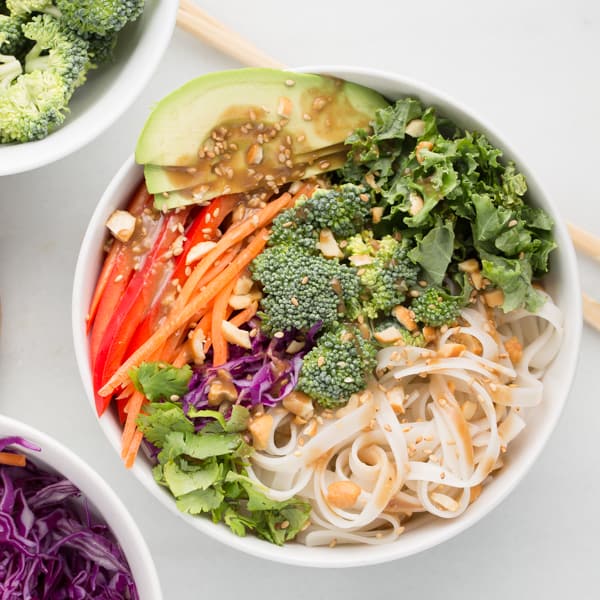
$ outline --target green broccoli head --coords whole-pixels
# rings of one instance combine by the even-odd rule
[[[93,35],[84,36],[88,44],[88,52],[91,68],[95,68],[112,60],[118,37],[118,32],[104,36]]]
[[[144,7],[144,0],[80,0],[76,2],[69,0],[55,0],[56,5],[62,17],[69,27],[82,35],[92,34],[103,36],[118,32],[128,23],[135,20],[142,14]]]
[[[371,203],[371,198],[364,188],[350,184],[346,184],[329,189],[319,189],[309,198],[300,200],[294,207],[283,212],[275,219],[270,241],[271,245],[287,244],[299,246],[311,251],[317,252],[316,245],[319,239],[320,230],[329,229],[337,239],[344,239],[353,235],[364,229],[370,217]]]
[[[454,323],[458,317],[461,309],[464,305],[465,301],[464,297],[451,295],[441,288],[436,286],[431,286],[423,290],[419,296],[413,299],[410,307],[415,316],[415,321],[422,323],[428,326],[437,327]]]
[[[34,46],[27,54],[25,58],[25,72],[30,73],[37,71],[50,70],[56,73],[64,82],[66,101],[68,101],[74,89],[84,82],[86,73],[89,67],[88,48],[88,43],[69,29],[59,20],[52,16],[46,14],[36,16],[23,27],[24,34],[27,38],[36,42]]]
[[[253,261],[252,268],[253,278],[262,284],[264,294],[261,302],[263,325],[266,332],[288,331],[292,329],[306,331],[319,322],[326,328],[336,324],[343,317],[353,318],[356,313],[356,300],[358,293],[359,283],[354,269],[340,263],[336,260],[323,258],[319,255],[311,255],[294,246],[284,245],[268,248]]]
[[[47,70],[22,75],[11,85],[0,92],[0,143],[25,142],[44,138],[54,129],[64,121],[67,108],[65,97],[64,81],[55,71]]]
[[[0,54],[5,55],[11,55],[18,57],[24,52],[30,43],[23,35],[22,26],[26,21],[26,17],[0,14]]]
[[[11,15],[27,15],[34,12],[41,12],[50,9],[53,5],[53,0],[6,0],[6,7]]]
[[[376,347],[371,341],[364,339],[357,328],[352,325],[341,325],[335,329],[324,333],[318,341],[316,346],[304,357],[299,377],[297,388],[308,395],[324,408],[337,408],[345,405],[352,394],[362,391],[367,386],[367,378],[376,366]]]
[[[344,250],[350,261],[357,266],[361,284],[360,296],[362,305],[362,313],[373,320],[382,313],[389,314],[392,309],[406,299],[406,293],[410,287],[415,286],[418,278],[419,268],[409,259],[407,250],[404,244],[392,236],[388,235],[379,240],[374,239],[371,233],[363,233],[347,239],[347,244]]]

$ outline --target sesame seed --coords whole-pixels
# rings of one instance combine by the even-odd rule
[[[303,119],[306,121],[311,121],[312,119],[311,115],[307,113],[306,112],[303,116]]]
[[[352,383],[354,382],[354,378],[352,377],[346,377],[345,379],[344,377],[344,382],[347,383]]]
[[[308,283],[309,279],[309,277],[308,276],[304,276],[301,281],[302,282],[300,283],[304,285]]]
[[[291,79],[287,79],[285,82],[285,84],[287,87],[291,87],[295,85],[295,81]]]
[[[175,394],[174,394],[170,396],[170,400],[172,401],[176,401],[180,399],[180,396]]]
[[[293,297],[291,298],[291,302],[294,306],[298,306],[299,304],[299,302],[297,298]]]
[[[305,139],[305,135],[299,135],[301,136],[297,136],[297,138],[296,138],[299,143],[303,142],[306,138]]]
[[[121,274],[120,274],[116,276],[114,280],[114,283],[117,283],[123,280],[124,278],[125,277]]]
[[[320,168],[323,169],[327,169],[330,165],[331,164],[327,161],[322,161],[319,165]]]
[[[273,334],[275,335],[273,337],[278,339],[282,339],[284,336],[285,335],[284,332],[280,331],[277,332]]]

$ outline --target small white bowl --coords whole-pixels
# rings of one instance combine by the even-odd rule
[[[70,111],[64,124],[44,139],[37,141],[19,144],[0,144],[0,176],[19,173],[40,167],[60,159],[77,150],[97,137],[115,121],[136,99],[150,79],[168,45],[174,30],[178,5],[177,0],[147,0],[144,12],[137,21],[129,25],[120,33],[113,61],[90,73],[87,82],[76,91],[69,105]]]
[[[506,159],[513,159],[527,178],[532,202],[548,211],[556,223],[554,235],[559,247],[552,257],[552,272],[545,281],[548,290],[564,315],[565,335],[560,353],[545,375],[544,402],[529,414],[526,430],[511,444],[505,465],[484,488],[478,500],[455,520],[424,519],[415,527],[408,530],[393,543],[368,547],[363,546],[311,547],[295,544],[278,547],[251,536],[241,538],[234,535],[223,525],[212,523],[209,519],[180,514],[170,493],[154,481],[149,462],[140,455],[132,471],[148,490],[166,506],[195,528],[231,546],[255,556],[294,565],[318,567],[351,567],[381,563],[417,553],[451,538],[474,524],[495,507],[513,490],[530,468],[542,450],[556,424],[567,397],[575,370],[580,342],[582,317],[577,264],[573,247],[561,217],[525,162],[494,130],[461,104],[426,85],[397,75],[373,70],[334,66],[314,66],[298,69],[307,72],[329,74],[373,88],[392,100],[402,96],[415,96],[428,105],[435,105],[440,113],[466,128],[486,133],[492,143],[503,149]],[[85,318],[102,262],[106,220],[113,210],[124,206],[142,178],[142,169],[130,158],[112,180],[99,203],[89,225],[82,244],[74,278],[72,315],[75,350],[80,371],[91,406],[95,412],[90,369],[88,342],[85,332]],[[110,412],[99,420],[100,427],[115,449],[120,452],[121,428],[115,415]]]
[[[40,467],[61,474],[73,483],[89,501],[91,510],[107,524],[119,543],[128,561],[140,598],[144,600],[162,600],[162,594],[158,577],[154,563],[146,543],[133,519],[117,495],[101,477],[87,464],[69,449],[51,437],[19,421],[0,415],[0,438],[15,436],[22,437],[41,448],[40,452],[18,447],[18,452],[24,454]]]

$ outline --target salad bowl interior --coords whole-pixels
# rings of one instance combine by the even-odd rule
[[[134,101],[148,82],[168,45],[174,29],[178,2],[174,0],[147,0],[143,14],[136,22],[130,24],[120,33],[113,61],[88,74],[87,82],[77,90],[69,104],[69,114],[64,124],[42,140],[19,144],[0,144],[0,176],[14,174],[35,169],[65,157],[96,138],[116,120]]]
[[[221,524],[179,513],[169,492],[154,482],[150,463],[141,455],[132,469],[133,473],[158,500],[196,529],[228,545],[258,557],[300,566],[325,567],[351,567],[381,563],[411,555],[432,547],[462,532],[487,514],[505,498],[525,475],[541,451],[556,424],[567,397],[575,369],[581,332],[581,311],[577,271],[574,252],[566,230],[550,197],[544,192],[536,178],[527,168],[527,164],[494,129],[475,116],[473,112],[452,99],[426,85],[396,75],[371,70],[332,66],[309,66],[299,71],[331,75],[372,88],[391,100],[407,96],[416,97],[425,104],[434,106],[438,111],[464,128],[484,133],[492,143],[503,150],[505,159],[513,159],[527,178],[531,202],[549,213],[556,223],[554,235],[559,249],[553,254],[551,272],[543,283],[564,315],[564,337],[560,352],[544,376],[544,402],[527,416],[527,429],[511,445],[510,455],[505,464],[484,487],[480,497],[460,516],[452,520],[425,518],[414,519],[401,536],[393,543],[369,546],[339,545],[335,547],[309,547],[295,543],[278,547],[251,536],[237,537]],[[143,176],[142,170],[131,157],[114,177],[100,201],[89,225],[82,244],[74,279],[72,324],[76,354],[81,375],[92,410],[94,402],[85,324],[87,310],[102,263],[106,220],[115,209],[123,207]],[[113,413],[102,416],[98,423],[116,451],[120,452],[121,426]]]
[[[62,475],[75,485],[87,499],[90,512],[97,519],[107,524],[121,547],[126,557],[140,597],[149,600],[162,600],[162,594],[158,577],[154,563],[145,541],[137,526],[118,496],[96,472],[73,452],[46,434],[14,419],[0,415],[0,438],[16,436],[24,439],[40,448],[39,452],[18,446],[18,452],[24,454],[43,470]]]

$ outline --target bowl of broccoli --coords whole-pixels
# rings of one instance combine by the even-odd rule
[[[67,0],[0,0],[0,175],[14,174],[39,167],[64,157],[94,139],[115,121],[135,99],[149,79],[167,46],[174,28],[178,2],[174,0],[123,0],[71,2]]]

